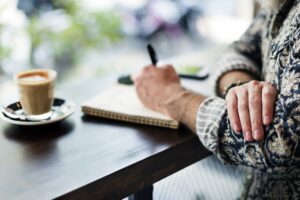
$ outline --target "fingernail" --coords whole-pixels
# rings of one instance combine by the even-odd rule
[[[260,130],[256,130],[255,132],[254,130],[254,136],[256,140],[258,140],[262,139],[262,132]]]
[[[245,136],[246,141],[252,141],[253,137],[252,139],[252,133],[250,131],[246,131]]]
[[[236,124],[233,125],[235,132],[239,132],[240,130],[239,131],[239,126]]]
[[[271,123],[270,122],[271,120],[269,116],[264,116],[264,120],[263,118],[265,124]]]

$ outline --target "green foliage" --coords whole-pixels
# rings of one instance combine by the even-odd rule
[[[68,26],[62,29],[58,29],[47,26],[41,22],[41,19],[37,16],[31,18],[28,27],[28,32],[30,36],[32,44],[32,54],[41,45],[46,45],[51,51],[55,59],[59,60],[61,56],[67,56],[74,62],[82,54],[87,50],[94,49],[100,49],[108,45],[121,39],[121,36],[119,30],[121,23],[119,16],[113,11],[100,11],[94,12],[86,10],[73,0],[56,1],[56,7],[63,8],[63,16],[68,19]]]
[[[1,65],[1,61],[8,57],[9,57],[10,53],[11,53],[11,49],[10,48],[6,46],[0,41],[0,67]],[[0,38],[1,40],[1,35],[3,30],[5,27],[5,25],[1,24],[0,25]],[[7,5],[4,4],[3,7],[0,7],[0,12],[5,9]]]
[[[4,46],[0,45],[0,59],[3,59],[9,57],[11,50],[8,48]]]
[[[178,67],[178,71],[179,73],[188,74],[195,74],[201,71],[202,67],[198,66],[193,66],[183,65],[185,66],[180,66]]]
[[[7,47],[0,43],[0,60],[7,58],[10,54],[11,50]],[[0,35],[1,37],[1,32],[3,28],[3,25],[0,25]]]

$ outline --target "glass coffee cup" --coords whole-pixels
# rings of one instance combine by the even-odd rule
[[[20,102],[27,119],[35,121],[44,120],[50,118],[52,114],[52,107],[54,99],[54,90],[55,82],[57,74],[54,70],[46,69],[32,69],[34,70],[29,70],[18,73],[14,75],[14,81],[17,83],[19,92]]]

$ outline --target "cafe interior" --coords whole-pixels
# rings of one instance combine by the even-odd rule
[[[130,74],[136,74],[149,64],[172,64],[178,73],[189,76],[198,75],[203,78],[196,80],[183,80],[184,84],[196,91],[209,95],[213,95],[213,87],[210,82],[216,70],[215,64],[230,44],[239,38],[250,24],[258,8],[255,0],[118,0],[102,1],[84,0],[0,0],[0,103],[2,115],[0,122],[0,199],[128,199],[183,200],[217,200],[238,199],[245,194],[245,183],[251,179],[245,167],[225,165],[203,147],[197,137],[187,128],[181,126],[177,129],[122,122],[122,117],[106,112],[104,118],[95,117],[96,113],[87,106],[101,102],[107,106],[114,102],[116,95],[126,100],[129,93],[120,90],[98,97],[97,103],[89,100]],[[34,92],[20,100],[30,86],[23,82],[29,75],[24,73],[29,70],[38,81],[40,75],[48,81],[44,89],[54,106],[51,117],[39,116],[50,110],[38,113],[39,107],[25,112],[25,102],[34,99]],[[156,52],[156,60],[149,53],[149,43]],[[47,104],[47,100],[43,100],[44,96],[39,96],[37,105]],[[135,108],[125,104],[121,105],[129,110]]]

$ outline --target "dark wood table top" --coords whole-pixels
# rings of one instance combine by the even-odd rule
[[[71,117],[64,121],[53,125],[38,127],[23,127],[11,125],[0,121],[0,199],[51,199],[55,198],[70,199],[119,199],[127,196],[134,192],[152,184],[177,171],[211,154],[201,145],[197,136],[183,126],[178,130],[174,130],[112,121],[84,116],[80,110],[80,103],[93,96],[111,83],[111,78],[80,81],[58,87],[57,96],[73,100],[77,106],[76,112]]]

